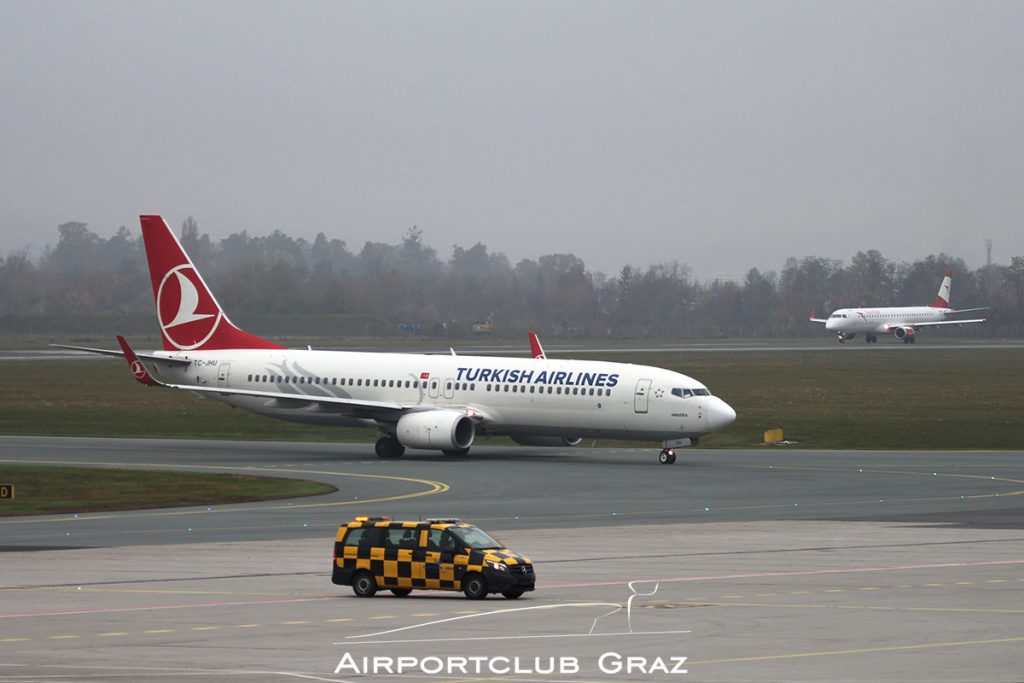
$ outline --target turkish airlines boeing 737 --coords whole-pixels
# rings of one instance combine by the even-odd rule
[[[934,301],[930,306],[868,308],[848,308],[836,310],[826,319],[815,318],[813,310],[809,321],[825,324],[826,330],[836,332],[840,343],[855,337],[858,332],[864,332],[866,343],[876,343],[878,334],[892,334],[905,343],[914,343],[916,339],[916,329],[922,327],[986,322],[991,317],[970,319],[949,319],[949,315],[988,310],[987,307],[956,310],[949,308],[952,271],[947,271]]]
[[[525,446],[577,445],[584,437],[661,442],[660,463],[675,462],[675,448],[696,443],[702,437],[732,424],[737,413],[694,378],[660,368],[608,362],[545,359],[544,355],[527,359],[441,355],[376,353],[287,349],[244,331],[232,324],[161,216],[141,216],[141,224],[164,350],[139,355],[119,336],[121,351],[75,347],[70,348],[125,357],[136,379],[146,385],[188,390],[261,415],[308,424],[371,427],[383,434],[375,446],[380,458],[401,458],[406,448],[435,450],[451,455],[466,455],[477,436],[504,435]]]

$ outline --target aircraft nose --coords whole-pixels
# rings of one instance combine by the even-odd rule
[[[730,425],[736,418],[736,414],[735,410],[720,398],[713,396],[709,398],[707,406],[707,419],[709,427],[711,431],[718,431]]]

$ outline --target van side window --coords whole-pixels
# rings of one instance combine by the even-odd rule
[[[441,540],[443,532],[438,529],[429,529],[428,531],[427,544],[426,549],[432,551],[438,552],[441,551]]]
[[[387,546],[405,549],[413,549],[417,547],[418,543],[418,537],[417,530],[413,528],[390,528],[388,531]]]
[[[381,527],[363,527],[362,529],[354,530],[349,532],[350,535],[357,531],[362,531],[361,535],[354,541],[350,543],[347,535],[345,545],[357,545],[360,547],[380,547],[384,545],[386,529]]]
[[[363,536],[364,528],[356,528],[354,529],[349,529],[345,537],[344,542],[344,546],[358,546]]]

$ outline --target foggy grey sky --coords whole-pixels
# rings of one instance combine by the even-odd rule
[[[443,258],[478,241],[512,259],[573,251],[593,270],[614,274],[626,263],[642,266],[679,259],[699,278],[741,277],[749,267],[780,270],[787,256],[819,255],[848,260],[858,250],[877,249],[894,262],[942,252],[964,257],[971,268],[985,264],[985,238],[992,238],[996,263],[1024,254],[1024,2],[590,2],[447,3],[344,2],[7,2],[0,3],[0,253],[57,242],[57,224],[78,219],[106,238],[122,224],[138,234],[138,213],[162,213],[176,230],[190,214],[216,239],[244,229],[259,236],[277,229],[311,239],[319,231],[344,240],[356,253],[367,240],[396,243],[414,223]]]

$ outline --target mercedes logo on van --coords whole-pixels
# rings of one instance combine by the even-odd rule
[[[207,342],[215,332],[222,317],[219,307],[208,292],[192,264],[183,264],[167,272],[160,284],[157,295],[157,308],[160,326],[165,338],[179,350],[189,350],[198,348]]]

